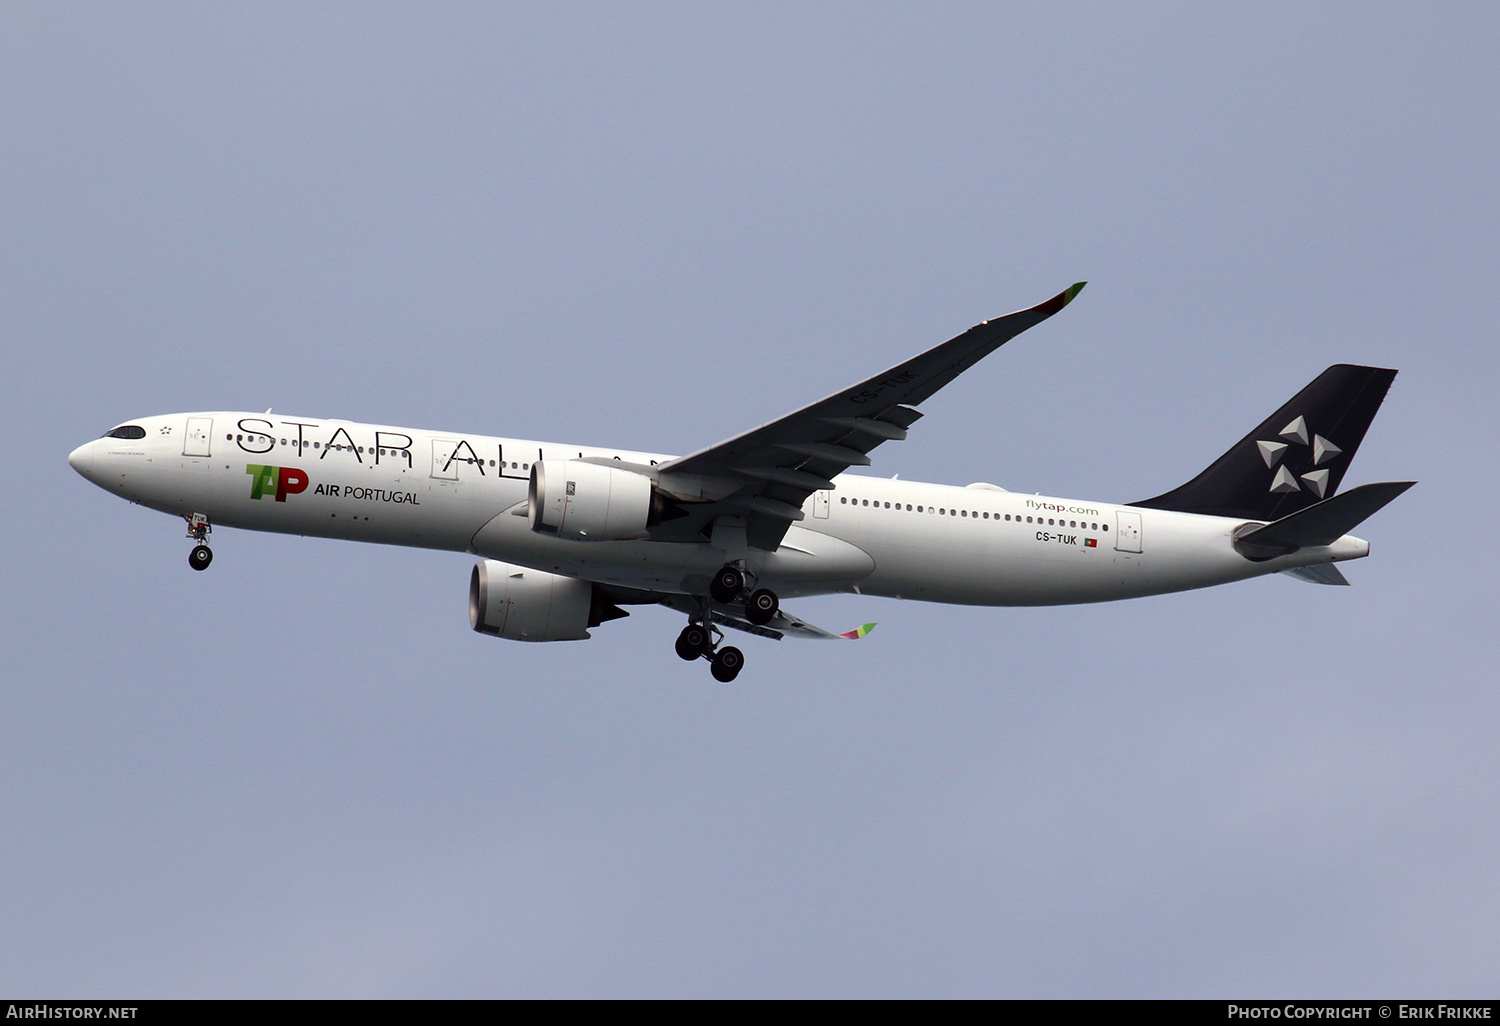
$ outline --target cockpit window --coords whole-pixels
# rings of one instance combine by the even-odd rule
[[[145,437],[146,433],[143,427],[133,425],[126,425],[115,428],[101,437],[124,439],[140,439]]]

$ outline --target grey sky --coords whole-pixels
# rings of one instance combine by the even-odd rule
[[[1494,510],[1497,19],[1489,5],[772,5],[44,5],[0,8],[0,412],[8,445],[0,764],[0,992],[50,995],[453,996],[565,995],[1494,996],[1500,979]],[[907,442],[880,448],[872,473],[1111,500],[1153,496],[1194,474],[1331,362],[1402,368],[1348,479],[1422,481],[1362,529],[1374,549],[1340,590],[1273,578],[1205,592],[1096,607],[985,611],[846,597],[797,603],[794,611],[832,629],[880,621],[858,645],[746,641],[747,672],[728,688],[672,655],[677,615],[645,608],[579,644],[518,645],[473,635],[464,616],[469,557],[222,530],[208,574],[190,572],[180,523],[111,498],[70,471],[66,452],[127,417],[186,409],[247,408],[682,452],[742,430],[1083,278],[1081,299],[938,394]]]

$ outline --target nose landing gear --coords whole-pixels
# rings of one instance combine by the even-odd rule
[[[198,542],[189,555],[189,566],[198,572],[207,569],[213,558],[212,551],[206,543],[207,536],[211,531],[211,525],[207,516],[199,513],[183,515],[188,524],[187,538]]]
[[[718,629],[704,624],[693,622],[687,625],[679,635],[675,646],[678,656],[687,661],[703,658],[710,660],[712,676],[723,684],[733,681],[743,667],[744,659],[742,652],[734,646],[718,646],[724,635]]]

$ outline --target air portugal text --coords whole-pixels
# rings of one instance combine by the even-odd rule
[[[309,475],[299,468],[249,464],[246,471],[252,478],[251,498],[258,500],[270,494],[278,502],[285,502],[288,495],[296,495],[306,491],[310,483]],[[421,504],[415,493],[368,487],[319,483],[312,494],[368,501],[415,505]]]

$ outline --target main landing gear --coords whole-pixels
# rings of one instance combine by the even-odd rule
[[[705,610],[700,609],[696,617],[681,632],[675,644],[676,655],[688,661],[704,658],[710,660],[712,674],[716,680],[727,683],[735,679],[743,667],[743,652],[732,646],[721,646],[723,633],[710,622]],[[773,591],[765,588],[752,589],[747,583],[747,573],[741,566],[731,563],[723,566],[714,576],[709,585],[709,594],[713,601],[722,605],[743,605],[745,620],[755,625],[766,625],[779,613],[779,599]]]
[[[207,569],[213,558],[213,552],[206,543],[207,536],[211,531],[211,525],[207,516],[199,513],[183,515],[188,524],[187,537],[199,543],[191,550],[188,561],[191,568],[200,571]]]
[[[774,619],[779,610],[779,599],[771,590],[763,588],[751,591],[747,585],[745,571],[732,564],[727,564],[718,571],[710,584],[710,596],[717,602],[725,605],[743,601],[746,617],[752,624],[763,625]]]
[[[742,652],[734,646],[718,646],[724,635],[717,628],[694,622],[687,625],[680,634],[675,646],[678,657],[688,661],[703,658],[710,660],[712,674],[716,680],[725,683],[733,681],[743,667],[744,659]]]

